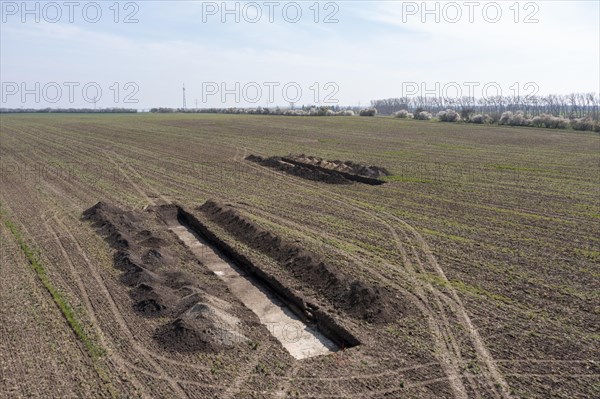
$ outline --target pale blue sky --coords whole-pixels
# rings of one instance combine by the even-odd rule
[[[136,9],[120,2],[119,24],[114,22],[113,1],[101,2],[102,16],[97,24],[86,21],[82,14],[83,0],[74,11],[74,23],[69,22],[68,10],[59,0],[63,18],[57,23],[48,22],[55,16],[55,9],[40,2],[40,23],[35,22],[33,13],[22,16],[21,2],[2,1],[0,65],[3,86],[2,107],[90,106],[81,93],[81,86],[94,81],[103,91],[97,107],[117,106],[143,108],[158,106],[179,107],[182,101],[181,84],[186,83],[188,107],[198,106],[266,106],[269,99],[267,82],[273,82],[274,105],[287,105],[281,88],[294,81],[304,94],[298,103],[313,103],[317,86],[320,102],[329,94],[341,104],[367,104],[371,99],[400,96],[407,90],[434,90],[439,81],[439,92],[455,93],[457,85],[465,96],[472,85],[475,96],[483,95],[483,85],[510,95],[519,86],[525,95],[532,86],[523,87],[532,81],[541,93],[599,92],[600,7],[597,1],[552,1],[520,2],[517,24],[513,1],[501,2],[502,17],[495,24],[484,19],[483,7],[490,2],[482,1],[474,11],[474,23],[469,22],[465,2],[456,2],[463,14],[459,23],[445,22],[443,16],[454,19],[456,9],[437,1],[440,23],[435,22],[435,13],[427,15],[423,24],[422,2],[337,1],[320,3],[319,23],[314,23],[314,1],[298,2],[303,13],[298,23],[292,23],[283,18],[282,9],[288,2],[277,2],[273,24],[268,21],[268,8],[263,1],[256,1],[264,15],[257,24],[246,22],[243,17],[256,17],[253,7],[246,6],[246,14],[241,13],[245,2],[240,2],[240,22],[236,23],[232,14],[224,24],[219,13],[207,16],[203,23],[203,3],[199,1],[137,1],[136,23],[122,24],[123,17]],[[236,81],[242,86],[254,81],[263,89],[256,104],[243,100],[258,96],[252,84],[237,104],[232,93],[223,100],[219,94],[203,96],[203,90],[225,83],[230,90],[235,88]],[[22,82],[35,92],[35,82],[40,82],[40,101],[36,103],[33,93],[22,99],[21,93],[7,95],[6,90],[15,90],[14,81],[22,90]],[[56,104],[44,100],[55,98],[51,86],[45,94],[42,87],[54,81],[65,88]],[[140,90],[131,97],[140,101],[136,104],[123,103],[124,95],[135,92],[122,86],[132,81]],[[68,100],[68,90],[63,82],[77,82],[72,105]],[[323,18],[337,8],[336,23],[324,23]],[[531,13],[538,23],[524,23],[525,17]],[[114,98],[115,82],[119,83],[119,99]],[[488,8],[485,17],[494,18],[494,8]],[[294,18],[294,7],[288,6],[288,18]],[[94,18],[93,8],[88,8],[88,17]],[[437,2],[427,2],[431,10]],[[287,97],[295,97],[293,87]],[[221,9],[222,1],[212,3]],[[236,2],[227,2],[232,9]]]

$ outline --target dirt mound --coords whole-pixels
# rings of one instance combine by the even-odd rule
[[[134,310],[147,316],[161,316],[167,308],[163,296],[155,286],[150,284],[143,283],[134,288],[130,293],[131,298],[134,300]]]
[[[160,219],[168,226],[174,226],[178,224],[178,215],[179,209],[177,205],[173,204],[167,204],[156,207],[154,210],[157,214]]]
[[[120,250],[115,252],[113,259],[114,263],[113,262],[114,267],[124,272],[129,272],[127,271],[133,270],[139,267],[143,262],[137,256],[126,250]]]
[[[139,241],[139,245],[150,248],[158,248],[164,245],[166,243],[163,239],[152,236],[149,237]]]
[[[265,158],[254,155],[247,156],[246,160],[258,163],[263,166],[269,167],[275,169],[303,178],[310,180],[319,181],[331,184],[350,184],[353,182],[358,182],[371,185],[380,185],[386,183],[382,180],[379,180],[379,177],[390,175],[390,172],[383,168],[375,166],[366,166],[355,163],[351,161],[329,161],[316,157],[308,156],[303,155],[290,155],[286,157],[273,157]]]
[[[125,250],[118,250],[114,256],[114,267],[124,272],[120,277],[121,282],[129,286],[135,286],[142,283],[149,283],[156,282],[160,280],[159,276],[154,273],[146,267],[142,261],[135,255]]]
[[[340,161],[338,160],[330,161],[320,158],[312,156],[307,156],[302,154],[300,155],[290,155],[286,158],[293,160],[297,162],[309,165],[317,166],[322,168],[369,178],[377,179],[384,176],[388,176],[391,174],[387,169],[380,167],[363,165],[349,161]]]
[[[324,182],[330,184],[351,184],[352,182],[340,174],[335,172],[318,170],[318,169],[306,167],[287,162],[280,157],[275,157],[265,158],[254,155],[250,155],[245,158],[250,161],[255,162],[263,166],[269,167],[296,176],[309,180]]]
[[[138,219],[133,212],[124,211],[117,207],[99,201],[97,204],[83,212],[83,219],[91,221],[101,235],[103,235],[111,247],[118,249],[127,249],[134,244],[134,239],[125,231],[133,230],[134,226]]]
[[[176,263],[172,253],[167,247],[171,244],[148,229],[147,225],[163,226],[151,209],[145,212],[124,211],[117,207],[100,202],[83,213],[83,219],[92,221],[93,225],[112,247],[116,249],[113,260],[114,267],[122,271],[120,281],[130,288],[129,294],[134,311],[147,317],[172,317],[171,321],[155,330],[154,336],[161,345],[171,351],[192,351],[196,350],[215,351],[230,347],[247,339],[241,333],[232,335],[235,326],[239,330],[239,320],[225,311],[229,304],[212,297],[203,290],[195,278],[179,270],[168,268]],[[166,207],[164,211],[168,213],[170,208]]]
[[[185,273],[178,271],[167,271],[163,273],[164,280],[163,284],[168,287],[172,289],[177,290],[187,287],[193,287],[199,285],[192,277]]]
[[[324,263],[318,256],[280,238],[241,216],[234,208],[211,201],[208,201],[198,209],[213,221],[217,223],[238,239],[253,248],[267,255],[286,267],[296,279],[313,288],[330,301],[334,306],[343,310],[354,317],[366,320],[370,322],[388,322],[396,318],[400,307],[391,299],[391,295],[380,287],[372,286],[343,273],[335,267]]]
[[[143,267],[135,265],[135,266],[128,270],[122,274],[120,279],[122,283],[126,285],[131,287],[136,286],[143,283],[156,283],[160,281],[159,276],[150,271]]]
[[[163,266],[171,265],[175,262],[173,256],[164,249],[150,249],[144,253],[141,258],[144,264],[151,266],[152,270],[157,269]]]
[[[197,302],[172,322],[158,329],[156,333],[157,340],[168,350],[175,349],[179,351],[216,351],[249,341],[240,331],[241,323],[239,319],[217,305],[215,301],[206,300],[202,302]]]

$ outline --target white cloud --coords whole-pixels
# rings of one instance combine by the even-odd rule
[[[490,24],[481,19],[473,24],[421,23],[415,18],[403,24],[400,6],[396,2],[340,3],[339,24],[290,23],[228,24],[202,24],[198,6],[185,4],[180,8],[158,3],[140,12],[140,24],[128,27],[51,24],[2,26],[2,80],[43,81],[101,81],[107,86],[114,82],[136,81],[140,87],[140,107],[177,106],[181,103],[181,83],[186,82],[190,102],[201,96],[202,81],[225,82],[299,82],[306,92],[313,83],[337,82],[339,89],[338,99],[344,104],[401,95],[404,82],[426,82],[428,87],[449,82],[498,82],[506,95],[513,83],[537,82],[542,93],[566,93],[574,91],[599,91],[598,62],[598,5],[542,2],[536,24],[515,24],[510,17],[497,24]]]

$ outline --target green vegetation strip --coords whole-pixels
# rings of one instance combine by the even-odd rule
[[[503,295],[490,292],[482,288],[470,285],[460,280],[454,280],[446,281],[439,276],[431,273],[426,273],[420,277],[424,280],[442,287],[447,288],[451,287],[460,292],[474,296],[487,298],[493,301],[500,302],[507,304],[515,304],[513,300]]]
[[[94,359],[102,356],[104,352],[86,333],[82,324],[77,318],[72,308],[65,297],[59,290],[55,288],[48,276],[44,267],[36,254],[25,241],[16,225],[10,221],[0,205],[0,216],[4,221],[4,225],[10,230],[22,251],[28,260],[30,264],[38,276],[43,285],[48,291],[57,305],[70,326],[77,336],[84,344]]]
[[[432,180],[428,179],[413,177],[395,175],[392,175],[388,176],[384,176],[380,178],[382,180],[388,182],[402,182],[423,183],[432,183]]]

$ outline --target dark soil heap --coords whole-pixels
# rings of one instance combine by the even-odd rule
[[[309,180],[319,181],[331,184],[352,184],[352,182],[358,182],[370,185],[380,185],[386,183],[382,180],[379,180],[379,177],[391,175],[386,169],[374,166],[366,166],[354,163],[351,161],[327,161],[320,158],[307,156],[303,155],[290,155],[286,157],[273,157],[265,158],[254,155],[247,156],[246,160],[258,163],[263,166],[269,167],[275,169]]]
[[[291,273],[293,277],[314,289],[336,307],[343,310],[353,317],[376,323],[386,323],[395,319],[402,306],[398,306],[394,297],[383,288],[369,285],[346,274],[334,267],[325,263],[316,255],[267,231],[240,215],[233,207],[208,201],[197,209],[206,214],[209,219],[221,226],[238,239],[247,245],[267,255],[282,265]]]
[[[280,157],[273,157],[265,158],[254,155],[250,155],[245,158],[250,161],[255,162],[263,166],[269,167],[296,176],[309,180],[322,182],[330,184],[351,184],[352,182],[338,173],[331,173],[327,171],[322,171],[300,165],[296,165],[285,161]]]
[[[338,160],[330,161],[320,158],[312,156],[306,156],[304,153],[299,155],[290,155],[286,158],[305,164],[317,166],[322,168],[369,178],[376,179],[385,176],[389,176],[390,172],[384,168],[376,166],[369,166],[363,165],[349,161],[342,161]]]
[[[218,351],[246,341],[246,337],[240,332],[241,323],[238,318],[230,314],[228,304],[207,293],[191,275],[173,269],[175,258],[171,253],[170,246],[179,244],[157,236],[145,227],[152,219],[156,224],[156,216],[151,208],[145,212],[126,211],[111,205],[100,202],[83,212],[83,219],[91,221],[98,231],[115,251],[114,256],[114,267],[122,271],[120,281],[131,289],[129,293],[134,311],[146,317],[167,317],[173,320],[155,330],[155,338],[166,350],[181,351]],[[190,254],[189,261],[198,262]]]

